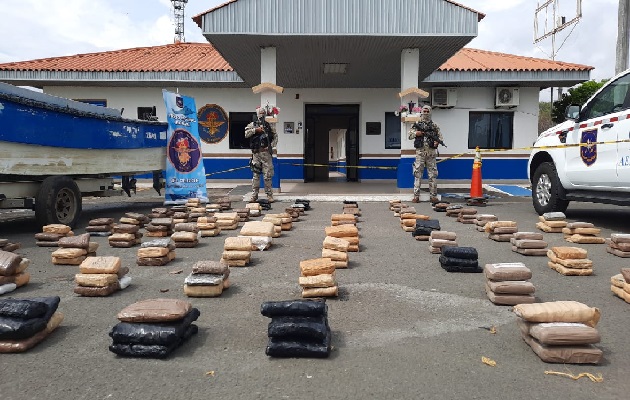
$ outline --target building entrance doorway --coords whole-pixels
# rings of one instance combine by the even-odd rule
[[[359,180],[358,168],[354,168],[359,164],[359,105],[317,104],[306,104],[305,110],[304,171],[304,182],[322,182],[343,180],[350,182],[355,182]]]

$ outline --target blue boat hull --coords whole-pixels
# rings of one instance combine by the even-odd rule
[[[80,103],[0,83],[0,174],[30,175],[123,174],[161,170],[165,168],[167,129],[167,123],[126,119],[122,118],[117,110]]]

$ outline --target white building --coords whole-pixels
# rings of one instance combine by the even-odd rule
[[[396,1],[392,0],[232,0],[193,18],[211,44],[187,43],[0,64],[0,81],[43,88],[46,93],[124,109],[123,116],[137,118],[154,112],[161,121],[166,119],[161,89],[176,91],[195,98],[200,120],[208,123],[200,131],[207,179],[250,180],[252,172],[246,167],[251,155],[243,135],[256,107],[269,104],[280,108],[276,127],[279,134],[274,187],[281,190],[282,181],[328,181],[330,169],[342,172],[350,182],[379,179],[396,180],[399,189],[413,188],[411,167],[415,151],[405,132],[412,126],[394,113],[402,104],[427,103],[434,106],[433,119],[440,127],[449,148],[440,147],[439,179],[470,179],[474,148],[510,150],[484,153],[483,179],[526,179],[527,149],[537,137],[539,90],[549,87],[568,87],[587,80],[593,67],[464,48],[478,33],[478,24],[486,15],[449,0]]]

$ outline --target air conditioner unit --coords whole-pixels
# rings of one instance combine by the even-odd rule
[[[433,107],[444,108],[451,108],[455,106],[457,102],[457,88],[432,88],[431,100],[431,104]]]
[[[496,107],[514,107],[519,105],[519,88],[509,87],[496,87],[495,104]]]

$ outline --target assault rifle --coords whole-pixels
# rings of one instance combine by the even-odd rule
[[[414,123],[413,128],[424,133],[424,139],[425,137],[430,148],[437,148],[437,146],[434,147],[434,143],[436,142],[440,145],[447,147],[447,145],[439,138],[438,134],[433,125],[428,123],[425,121],[422,121]],[[418,148],[422,147],[423,143],[423,137],[416,137],[414,141],[414,147]]]
[[[258,150],[261,148],[268,148],[269,152],[271,152],[271,143],[273,140],[273,132],[269,123],[268,123],[262,119],[257,119],[253,121],[256,128],[263,128],[263,133],[255,133],[251,140],[251,146],[252,150]]]

